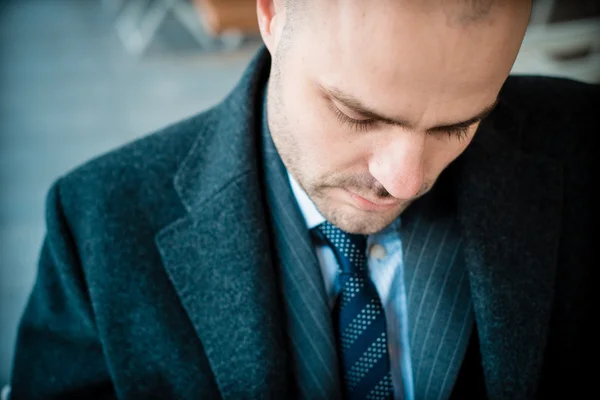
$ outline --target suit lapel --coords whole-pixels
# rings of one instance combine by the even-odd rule
[[[283,293],[287,312],[287,322],[297,388],[301,398],[308,399],[341,399],[338,361],[330,309],[327,301],[323,279],[309,234],[304,220],[293,196],[285,168],[271,139],[265,117],[263,131],[263,155],[268,201],[274,233]]]
[[[510,137],[519,143],[520,114],[502,107],[496,114],[496,119],[490,118],[482,124],[472,144],[452,168],[456,168],[458,181],[458,213],[465,236],[465,253],[478,332],[481,344],[481,352],[488,397],[496,399],[533,398],[540,373],[550,316],[556,270],[562,189],[562,169],[560,163],[552,159],[529,155],[509,144]],[[505,124],[509,118],[514,118],[514,124]]]
[[[433,191],[425,196],[404,212],[402,216],[401,233],[403,240],[404,272],[408,311],[408,321],[415,399],[445,399],[449,397],[463,360],[473,328],[473,315],[469,285],[469,281],[462,250],[463,240],[448,193],[441,181]]]
[[[287,359],[280,313],[280,301],[270,254],[268,229],[264,219],[264,204],[261,194],[256,162],[255,139],[256,122],[255,113],[257,89],[262,87],[268,70],[268,60],[263,52],[256,59],[233,94],[219,107],[206,115],[206,132],[199,132],[197,140],[175,177],[174,186],[188,212],[186,216],[163,229],[155,238],[165,267],[187,313],[201,341],[223,399],[249,398],[280,398],[285,396],[288,385]]]

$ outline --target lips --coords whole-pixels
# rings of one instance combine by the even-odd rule
[[[399,205],[398,199],[390,199],[373,201],[365,198],[361,196],[346,189],[347,192],[352,200],[352,203],[358,208],[367,211],[382,211],[391,209]]]

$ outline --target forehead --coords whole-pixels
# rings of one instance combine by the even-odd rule
[[[407,112],[438,114],[437,107],[442,106],[447,114],[439,117],[450,118],[468,114],[468,108],[478,109],[482,105],[492,102],[511,69],[525,29],[527,16],[520,9],[507,7],[489,11],[488,16],[476,22],[462,24],[456,19],[460,12],[455,10],[417,8],[412,2],[382,0],[365,2],[350,1],[320,2],[321,9],[310,22],[311,28],[306,30],[299,48],[307,71],[324,86],[334,86],[368,103],[384,112],[393,113],[397,109]]]

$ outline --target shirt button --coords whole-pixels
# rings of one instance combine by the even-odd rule
[[[380,260],[386,257],[387,253],[385,249],[382,245],[377,244],[373,244],[370,248],[370,254],[371,256],[376,258],[376,259]]]

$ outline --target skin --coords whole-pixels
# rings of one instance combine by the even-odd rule
[[[347,232],[366,234],[378,232],[394,221],[410,203],[430,190],[443,170],[467,148],[476,133],[479,121],[492,108],[517,56],[529,19],[530,3],[522,0],[501,0],[482,10],[471,10],[468,2],[456,0],[406,1],[396,0],[360,1],[351,0],[303,1],[301,10],[287,10],[282,0],[257,0],[258,19],[263,39],[273,58],[267,101],[269,124],[274,143],[287,169],[306,192],[326,219]],[[465,121],[467,126],[454,126]]]

